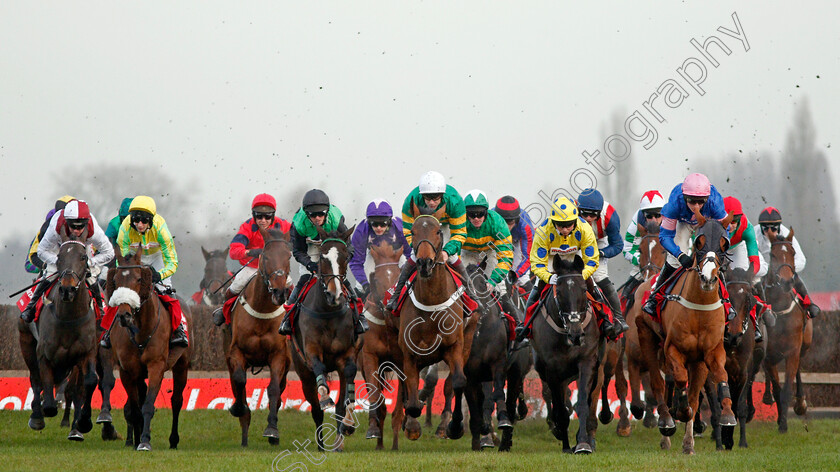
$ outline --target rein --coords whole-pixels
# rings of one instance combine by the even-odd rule
[[[581,323],[581,328],[585,329],[591,320],[588,297],[586,307],[583,312],[575,311],[564,312],[560,306],[558,300],[558,283],[552,286],[552,299],[557,310],[557,315],[563,326],[560,326],[554,319],[552,315],[545,306],[537,308],[543,308],[541,311],[549,326],[557,333],[563,335],[571,335],[570,329],[567,323]],[[578,278],[582,279],[582,274],[574,273],[558,275],[558,281],[564,279]]]
[[[130,335],[129,338],[138,350],[142,352],[151,340],[153,336],[156,332],[160,324],[160,308],[162,304],[158,299],[158,304],[156,312],[156,324],[152,331],[149,335],[142,343],[138,343],[135,339],[140,330],[132,323],[128,321],[124,315],[120,315],[121,323],[128,330]],[[139,305],[137,309],[132,309],[132,318],[138,315],[143,307],[152,297],[156,296],[154,287],[150,287],[150,292],[149,297],[141,301],[140,307]],[[148,265],[125,265],[123,266],[119,266],[113,270],[130,269],[144,269],[152,267]]]

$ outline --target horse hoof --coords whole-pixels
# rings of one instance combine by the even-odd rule
[[[500,419],[498,422],[498,429],[504,430],[508,430],[508,429],[512,430],[514,426],[513,425],[507,418],[503,418],[505,419]]]
[[[136,451],[151,451],[152,449],[150,443],[141,443],[137,446]]]
[[[28,424],[31,429],[37,431],[43,430],[45,427],[45,422],[43,418],[30,418]]]
[[[446,434],[448,438],[455,440],[459,439],[463,437],[464,431],[463,423],[461,422],[450,421],[446,428]]]
[[[650,414],[646,412],[644,416],[643,425],[644,427],[649,429],[653,428],[657,426],[657,419],[655,414],[651,412]]]
[[[76,427],[81,433],[89,433],[92,429],[93,425],[89,417],[79,418]]]
[[[613,418],[613,413],[608,409],[602,409],[598,416],[599,420],[601,424],[606,425],[610,423]]]
[[[670,437],[674,435],[676,431],[676,425],[671,417],[660,417],[658,425],[662,436]]]
[[[625,428],[617,427],[617,435],[620,437],[629,437],[631,434],[631,429],[629,426]]]
[[[518,405],[517,406],[517,419],[521,421],[522,420],[526,419],[527,416],[529,411],[527,403],[524,401],[519,401]]]
[[[768,388],[764,393],[762,398],[762,402],[766,405],[772,405],[776,402],[775,401],[771,392]]]
[[[581,443],[577,444],[574,450],[574,454],[590,454],[593,452],[591,446],[587,443]]]
[[[494,448],[496,447],[491,435],[487,434],[488,435],[483,435],[481,436],[479,446],[481,449]]]
[[[84,441],[84,437],[82,433],[79,431],[75,429],[73,429],[69,434],[67,439],[72,441],[76,441],[79,442]]]
[[[263,437],[277,439],[279,439],[279,432],[277,428],[269,426],[265,429],[263,433]]]
[[[405,434],[407,439],[414,441],[419,439],[422,434],[422,430],[418,421],[414,418],[410,418],[405,425]]]
[[[636,420],[639,420],[643,418],[645,413],[645,410],[643,406],[635,405],[631,403],[630,408],[630,410],[633,416]]]
[[[664,436],[663,436],[660,441],[660,448],[663,450],[670,450],[671,446],[671,442],[670,437]]]
[[[124,439],[117,432],[112,423],[105,423],[102,428],[101,437],[103,441],[111,441]]]
[[[53,417],[57,416],[58,410],[59,409],[55,406],[44,406],[43,409],[43,413],[45,417]]]
[[[412,406],[410,407],[406,407],[405,410],[407,416],[414,418],[419,418],[422,412],[422,407]]]
[[[70,427],[70,423],[69,419],[65,418],[63,418],[60,424],[60,427],[63,428],[68,428]]]
[[[237,418],[242,417],[248,411],[248,407],[243,403],[235,403],[229,408],[229,413],[233,416]]]
[[[340,424],[338,429],[340,434],[346,437],[353,435],[355,431],[355,427],[353,426],[342,423],[343,424]]]
[[[367,430],[365,437],[365,439],[377,439],[382,438],[382,433],[380,428],[373,426]]]
[[[112,423],[112,417],[110,413],[105,411],[101,411],[96,420],[96,424],[111,423]]]
[[[702,421],[695,421],[694,423],[693,430],[694,436],[701,436],[705,431],[707,427],[706,423]]]
[[[737,421],[734,415],[728,414],[730,415],[721,415],[721,416],[719,420],[719,425],[722,427],[733,427],[737,425]]]
[[[805,399],[800,397],[796,397],[794,405],[794,412],[799,416],[804,416],[807,411],[807,403]]]

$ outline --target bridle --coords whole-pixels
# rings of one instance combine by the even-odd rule
[[[318,282],[321,286],[323,290],[327,291],[327,285],[326,281],[333,278],[337,279],[340,285],[343,286],[346,275],[341,273],[335,274],[324,274],[321,268],[322,266],[319,260],[318,269]],[[323,248],[325,243],[330,242],[337,242],[342,244],[346,249],[347,244],[344,240],[337,238],[327,238],[322,241],[320,247],[320,252],[319,256],[323,258]]]
[[[640,273],[644,275],[646,271],[650,270],[654,273],[661,272],[662,266],[655,265],[652,261],[652,255],[649,249],[647,253],[648,257],[648,263],[643,266],[639,268]],[[647,234],[642,237],[640,242],[639,247],[642,247],[642,243],[647,239],[654,238],[658,238],[658,234]]]
[[[87,273],[87,269],[86,269],[84,274],[80,274],[70,269],[65,269],[59,274],[58,279],[63,279],[65,276],[70,275],[76,278],[77,282],[73,288],[77,291],[85,280]],[[59,250],[63,247],[68,244],[74,244],[81,245],[84,249],[84,254],[81,260],[85,261],[85,267],[87,268],[87,248],[86,244],[80,241],[74,240],[68,240],[61,243]]]
[[[143,342],[136,342],[136,335],[140,332],[134,322],[137,315],[146,303],[155,294],[151,293],[144,300],[141,296],[141,302],[139,306],[131,309],[130,320],[123,314],[120,315],[120,322],[129,332],[129,338],[138,350],[142,352],[151,340],[158,328],[161,320],[160,313],[161,302],[157,304],[156,317],[156,323],[150,334],[146,338]],[[118,267],[114,270],[135,269],[145,269],[151,267],[147,265],[123,265]],[[154,288],[150,284],[150,292],[154,292]]]
[[[730,285],[743,285],[747,287],[748,299],[748,305],[746,308],[752,309],[756,302],[752,289],[752,284],[746,281],[736,280],[726,282],[727,291]],[[746,314],[741,324],[741,329],[739,333],[733,336],[729,336],[728,329],[725,333],[725,341],[728,336],[733,340],[737,339],[744,335],[747,331],[750,318],[749,314]],[[731,300],[731,293],[730,298]]]
[[[262,279],[267,291],[272,294],[274,290],[279,290],[272,287],[271,282],[274,277],[281,277],[288,276],[288,273],[281,268],[267,274],[263,261],[263,254],[260,254],[258,265],[258,272]],[[265,242],[264,251],[268,248],[269,244],[277,242],[285,244],[291,250],[291,244],[284,239],[272,239]]]
[[[412,249],[416,255],[418,250],[423,243],[429,244],[432,248],[434,252],[434,258],[433,256],[434,265],[439,265],[444,263],[439,261],[438,262],[440,252],[442,251],[443,243],[442,230],[439,226],[437,233],[439,237],[439,241],[437,246],[428,239],[422,239],[418,240],[414,238],[414,230],[412,226],[411,236],[412,234]],[[415,224],[421,218],[431,218],[440,225],[438,219],[431,215],[419,215],[415,220]]]
[[[553,285],[552,291],[554,303],[557,309],[557,314],[566,325],[566,321],[573,323],[580,323],[584,318],[587,312],[589,303],[587,299],[586,306],[583,311],[563,311],[558,301],[559,298],[558,293],[559,280],[568,279],[567,284],[572,285],[572,278],[584,280],[582,274],[573,273],[569,274],[558,275],[558,284]],[[569,334],[567,326],[563,326],[566,332],[562,334]]]

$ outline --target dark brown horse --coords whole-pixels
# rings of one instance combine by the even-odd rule
[[[722,411],[720,422],[721,428],[732,428],[736,425],[725,367],[726,355],[723,340],[726,316],[719,294],[719,272],[722,258],[729,245],[727,228],[732,219],[731,213],[723,221],[707,220],[697,212],[698,227],[694,244],[693,266],[676,277],[676,283],[670,300],[661,311],[661,326],[645,315],[636,318],[641,348],[645,355],[649,372],[656,372],[660,365],[657,353],[660,340],[664,341],[665,372],[673,376],[675,383],[674,405],[677,419],[687,424],[683,442],[683,453],[694,454],[694,417],[699,405],[699,395],[710,372],[718,388]],[[676,428],[665,400],[665,387],[659,375],[651,375],[651,385],[658,404],[660,430],[664,437],[673,435]]]
[[[192,347],[170,347],[169,342],[172,331],[171,314],[154,290],[152,280],[152,268],[140,264],[140,252],[124,258],[118,255],[118,267],[109,271],[106,286],[110,305],[115,306],[120,328],[115,325],[111,335],[112,345],[120,364],[120,378],[128,397],[125,407],[126,421],[133,430],[134,445],[138,451],[151,451],[150,425],[155,412],[155,404],[165,371],[172,370],[173,386],[171,402],[173,419],[169,440],[170,448],[175,449],[179,443],[178,424],[191,357]],[[188,306],[182,300],[181,305],[188,326],[193,326]]]
[[[369,403],[369,428],[366,434],[366,439],[377,439],[376,450],[384,449],[382,431],[387,413],[387,409],[382,392],[394,390],[383,376],[386,367],[393,371],[392,366],[401,366],[403,362],[398,340],[399,334],[399,323],[397,319],[386,312],[383,302],[383,298],[387,290],[395,285],[400,273],[399,262],[402,252],[401,248],[395,247],[386,241],[381,241],[379,245],[370,248],[375,267],[369,278],[371,290],[366,300],[364,316],[369,320],[370,330],[364,334],[364,343],[359,357],[359,361],[366,384],[371,386],[366,397]],[[403,396],[404,392],[400,371],[395,371],[400,385],[392,415],[392,423],[393,437],[392,450],[398,450],[399,434],[404,418]]]
[[[326,233],[321,227],[317,227],[321,242],[319,254],[317,281],[300,302],[300,312],[294,319],[294,333],[291,337],[292,357],[296,372],[300,378],[305,399],[311,404],[311,414],[318,430],[317,439],[319,450],[324,448],[324,436],[321,432],[325,408],[334,406],[338,433],[333,435],[335,441],[326,446],[333,451],[343,450],[343,437],[353,434],[357,425],[355,419],[355,379],[357,368],[355,361],[358,347],[354,332],[354,322],[348,297],[343,288],[350,253],[348,247],[354,227],[343,233]],[[331,371],[338,371],[340,386],[337,405],[332,400],[326,378]]]
[[[787,238],[782,238],[779,234],[771,244],[771,254],[768,271],[763,284],[766,301],[771,304],[776,320],[775,326],[767,328],[768,336],[764,367],[768,383],[772,386],[773,399],[777,405],[778,416],[777,420],[779,432],[787,432],[787,412],[791,400],[794,379],[796,383],[796,391],[794,410],[797,415],[804,415],[808,409],[802,388],[800,369],[800,360],[808,351],[812,338],[812,324],[793,292],[795,251],[792,243],[794,232],[791,227]],[[785,361],[785,381],[783,389],[780,385],[776,364]]]
[[[258,271],[242,291],[231,312],[231,328],[232,338],[227,357],[227,362],[235,400],[229,411],[235,417],[239,418],[241,429],[241,446],[247,446],[251,414],[245,395],[248,368],[269,367],[270,379],[267,389],[269,403],[268,424],[262,435],[273,445],[279,444],[279,431],[277,425],[277,413],[281,405],[281,395],[285,388],[290,361],[286,337],[278,334],[278,329],[284,313],[283,306],[286,299],[288,278],[290,269],[291,248],[289,234],[281,231],[259,229],[265,244],[263,251],[259,257]]]
[[[95,367],[97,350],[95,318],[91,306],[91,300],[85,281],[88,275],[88,258],[85,232],[80,239],[62,237],[56,264],[58,276],[51,291],[44,299],[45,304],[37,322],[38,339],[28,325],[20,320],[18,327],[22,356],[30,372],[30,380],[33,396],[29,427],[34,430],[42,430],[45,426],[44,417],[55,417],[59,411],[54,395],[55,388],[77,368],[82,374],[74,377],[75,385],[67,389],[65,402],[73,401],[75,409],[74,418],[68,440],[83,441],[84,435],[92,429],[91,414],[91,399],[97,384],[97,377]]]
[[[452,274],[446,266],[446,254],[442,249],[444,241],[438,215],[421,214],[415,205],[412,209],[415,219],[412,229],[412,245],[417,264],[417,275],[411,289],[411,302],[406,301],[400,313],[399,343],[403,354],[403,372],[406,377],[406,436],[411,440],[417,440],[422,433],[418,419],[423,406],[418,397],[419,372],[422,368],[444,360],[449,367],[451,382],[455,397],[455,406],[451,420],[447,426],[447,437],[458,440],[464,432],[461,404],[466,381],[464,373],[464,362],[469,357],[475,321],[470,321],[477,317],[465,318],[464,311],[458,288]]]
[[[551,395],[551,416],[549,424],[555,437],[560,440],[564,451],[579,454],[589,454],[595,451],[595,435],[598,420],[595,415],[603,373],[601,367],[605,351],[604,342],[588,300],[586,283],[582,275],[584,264],[579,255],[572,261],[566,261],[555,255],[553,259],[553,272],[558,275],[558,283],[550,286],[541,307],[534,315],[532,344],[537,356],[535,366],[545,389],[546,385]],[[575,448],[571,449],[568,432],[570,413],[567,408],[567,393],[569,384],[577,379],[578,399],[575,409],[579,422]]]
[[[202,304],[210,306],[221,305],[224,301],[224,296],[225,290],[231,283],[232,279],[226,265],[229,251],[229,249],[208,251],[202,245],[201,249],[205,262],[204,274],[200,284],[202,296],[201,300]]]

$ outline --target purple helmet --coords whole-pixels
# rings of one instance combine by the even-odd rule
[[[388,202],[382,199],[375,199],[367,206],[366,213],[366,218],[377,217],[384,217],[391,218],[393,214],[392,208]]]

